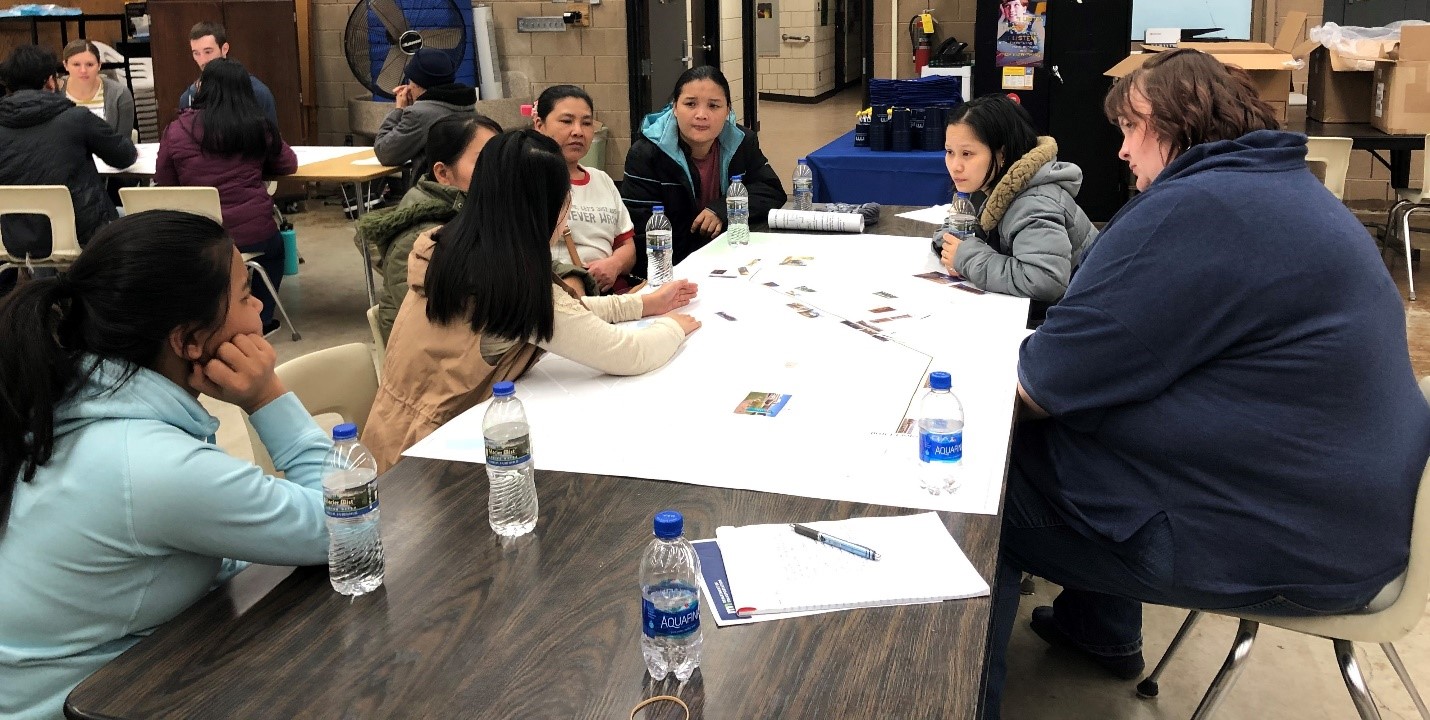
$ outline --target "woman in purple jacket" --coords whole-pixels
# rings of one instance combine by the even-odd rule
[[[265,177],[292,174],[298,169],[296,156],[257,102],[247,71],[237,61],[216,59],[204,66],[191,109],[182,110],[177,118],[165,128],[159,149],[155,179],[156,185],[209,186],[217,188],[222,203],[222,224],[242,253],[258,252],[263,254],[257,260],[277,287],[283,276],[284,244],[274,218],[272,199],[266,191]],[[262,283],[254,283],[253,294],[262,301],[263,332],[267,334],[277,330],[280,323],[274,316],[274,300]]]

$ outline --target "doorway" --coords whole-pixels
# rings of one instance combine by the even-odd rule
[[[680,75],[689,68],[707,64],[720,66],[720,33],[719,0],[626,0],[627,17],[628,81],[632,137],[638,136],[644,117],[665,107],[670,93]]]

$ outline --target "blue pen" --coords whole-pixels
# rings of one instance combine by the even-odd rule
[[[815,540],[864,559],[878,561],[881,555],[873,549],[832,536],[800,524],[790,524],[791,528],[799,535]]]

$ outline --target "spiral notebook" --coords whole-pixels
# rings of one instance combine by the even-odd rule
[[[862,518],[804,523],[808,527],[879,551],[880,560],[867,560],[795,533],[788,523],[717,528],[716,538],[724,559],[733,600],[742,615],[926,603],[988,595],[991,589],[966,557],[935,512],[907,516]]]

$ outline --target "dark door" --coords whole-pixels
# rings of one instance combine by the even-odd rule
[[[1099,222],[1109,220],[1128,198],[1126,164],[1116,156],[1121,142],[1121,132],[1105,117],[1102,103],[1114,80],[1103,73],[1126,57],[1131,29],[1131,0],[1101,0],[1097,4],[1072,0],[1054,0],[1049,7],[1047,60],[1047,132],[1058,141],[1060,160],[1076,164],[1083,171],[1084,179],[1077,201],[1089,218]]]
[[[634,59],[629,69],[629,92],[632,128],[633,134],[639,132],[641,122],[645,115],[665,107],[680,75],[688,68],[699,65],[718,65],[719,31],[718,0],[689,0],[689,16],[685,0],[627,0],[629,57]],[[684,29],[689,26],[694,43],[688,43]]]
[[[154,81],[155,100],[157,104],[158,128],[161,133],[177,114],[178,97],[198,78],[199,69],[192,58],[189,45],[189,33],[194,24],[204,21],[223,21],[222,3],[203,0],[150,0],[147,7],[151,20],[151,34],[150,43]]]
[[[836,87],[841,88],[863,77],[865,5],[864,0],[834,0],[836,4],[835,23],[835,65]]]
[[[223,20],[231,48],[230,57],[242,63],[247,70],[270,88],[275,102],[281,136],[290,144],[304,144],[303,126],[302,89],[300,75],[295,69],[300,66],[294,0],[225,0]]]

